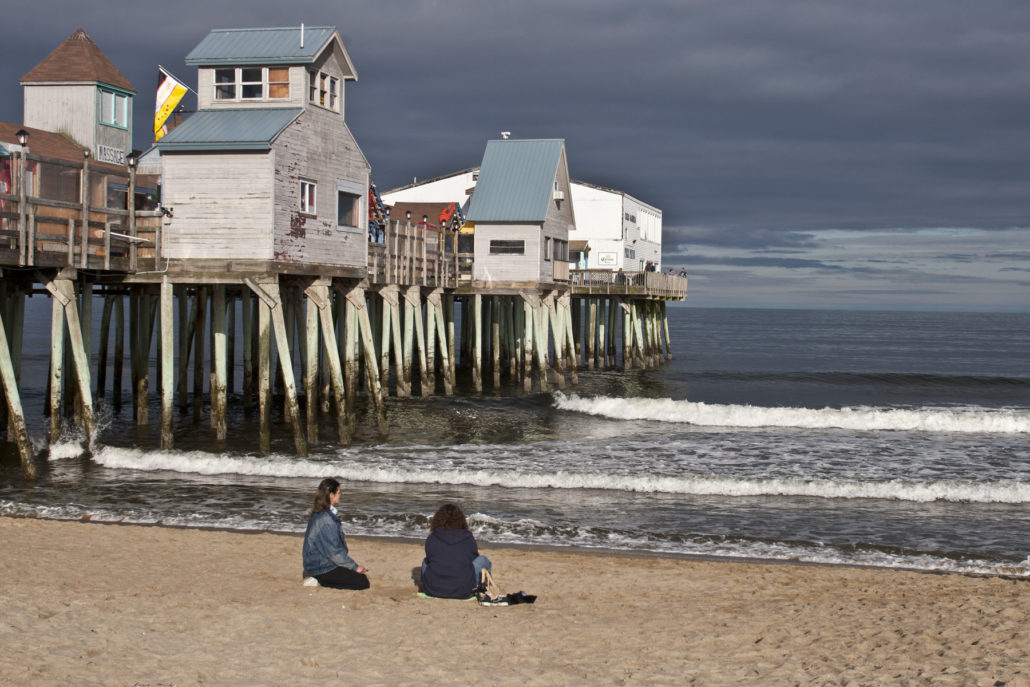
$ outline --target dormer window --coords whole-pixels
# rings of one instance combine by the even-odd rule
[[[340,111],[340,79],[324,72],[309,72],[309,102],[337,112]]]
[[[289,69],[285,67],[245,67],[241,68],[220,68],[214,70],[214,96],[216,101],[231,101],[280,100],[289,99]]]

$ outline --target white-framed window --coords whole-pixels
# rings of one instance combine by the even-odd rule
[[[551,261],[552,257],[552,237],[545,237],[545,242],[544,257],[545,261]]]
[[[300,196],[299,209],[302,214],[317,215],[316,192],[316,183],[308,180],[300,180],[299,185]]]
[[[337,112],[340,111],[340,79],[325,72],[314,72],[309,72],[309,102]]]
[[[129,121],[129,97],[125,94],[101,88],[100,91],[100,120],[102,124],[127,129]]]
[[[232,67],[214,69],[214,100],[226,101],[252,100],[280,100],[289,99],[289,67]]]

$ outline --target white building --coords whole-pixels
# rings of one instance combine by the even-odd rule
[[[569,259],[575,267],[606,268],[614,270],[642,271],[650,260],[661,270],[662,228],[662,211],[623,192],[579,181],[571,180],[572,205],[575,209],[575,227],[569,231]],[[479,168],[476,167],[410,184],[382,193],[383,201],[387,206],[402,203],[460,202],[465,207],[478,180]]]

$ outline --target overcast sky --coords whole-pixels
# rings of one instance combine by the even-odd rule
[[[373,178],[382,190],[480,164],[485,142],[507,129],[517,138],[564,138],[572,177],[622,190],[664,211],[664,268],[686,266],[690,276],[690,305],[1030,311],[1030,4],[1024,0],[637,0],[519,0],[382,0],[378,3],[319,0],[270,4],[239,0],[155,2],[96,0],[6,0],[0,71],[0,120],[21,122],[20,78],[78,28],[83,28],[136,87],[135,145],[148,147],[158,63],[195,86],[196,75],[183,58],[212,28],[337,25],[360,76],[347,90],[347,121],[372,166]]]

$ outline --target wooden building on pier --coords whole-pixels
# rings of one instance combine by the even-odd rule
[[[578,270],[568,260],[568,240],[576,222],[563,141],[493,141],[488,144],[469,213],[475,239],[467,246],[454,228],[394,217],[374,242],[368,236],[370,166],[344,121],[345,84],[358,76],[335,27],[299,28],[211,32],[186,59],[198,69],[198,111],[159,142],[162,207],[150,208],[140,190],[157,186],[137,172],[135,156],[126,149],[124,164],[96,162],[97,140],[74,144],[57,131],[69,130],[55,122],[51,131],[0,123],[0,139],[10,183],[0,190],[0,373],[4,390],[0,424],[19,448],[27,476],[34,474],[34,458],[19,397],[20,332],[26,294],[48,294],[53,308],[47,403],[51,441],[56,441],[71,410],[92,440],[94,397],[121,403],[123,365],[130,367],[132,402],[137,425],[149,423],[151,386],[159,392],[160,446],[171,447],[174,410],[208,407],[213,440],[226,440],[229,395],[260,415],[259,452],[269,451],[272,401],[280,397],[297,453],[320,441],[321,419],[331,417],[329,442],[349,443],[360,392],[364,395],[382,433],[387,431],[383,397],[455,393],[460,380],[474,391],[505,385],[528,392],[576,384],[578,368],[654,366],[671,353],[664,303],[686,296],[686,279],[641,271]],[[94,301],[102,305],[99,340],[91,341]],[[91,83],[102,103],[110,83],[96,77]],[[53,178],[66,197],[54,198],[44,180]],[[100,106],[101,126],[114,126]]]

